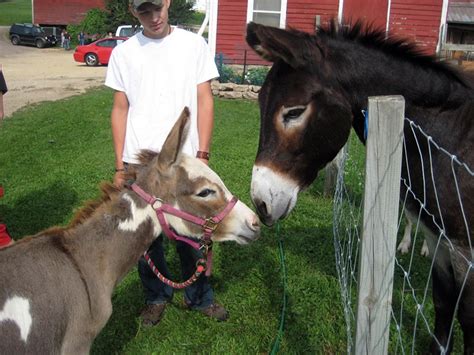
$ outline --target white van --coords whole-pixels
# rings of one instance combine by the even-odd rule
[[[138,32],[143,30],[143,28],[140,24],[140,26],[128,25],[122,25],[118,27],[116,31],[115,36],[126,37],[130,37],[137,33]]]

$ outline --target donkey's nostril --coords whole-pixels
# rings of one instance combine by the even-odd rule
[[[259,230],[260,226],[260,221],[257,216],[255,216],[252,218],[251,225],[252,229],[256,231]]]
[[[256,205],[257,211],[260,216],[264,217],[268,216],[268,211],[266,203],[263,201],[258,201]]]
[[[254,199],[253,202],[255,206],[257,213],[260,218],[262,223],[268,226],[272,225],[274,221],[272,219],[271,212],[272,214],[271,208],[271,204],[270,206],[266,204],[267,203],[259,199]]]

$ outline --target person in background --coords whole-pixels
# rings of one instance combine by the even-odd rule
[[[1,64],[0,65],[0,122],[4,117],[4,108],[3,97],[8,91]],[[1,215],[0,218],[0,248],[10,245],[13,241],[8,233],[7,228],[5,224],[1,223]],[[0,198],[2,198],[4,194],[4,190],[2,185],[0,185]]]
[[[152,1],[130,0],[130,11],[139,21],[144,29],[123,43],[114,48],[108,67],[105,85],[115,90],[111,118],[112,132],[115,154],[115,169],[114,184],[121,187],[125,183],[123,174],[130,165],[138,164],[136,156],[141,149],[160,150],[168,134],[185,106],[189,107],[191,115],[189,135],[183,146],[183,152],[201,159],[206,165],[208,161],[214,118],[214,106],[210,81],[219,75],[211,53],[205,40],[200,36],[176,27],[171,27],[168,21],[168,11],[171,0],[156,0]],[[158,279],[142,257],[139,262],[138,269],[145,293],[145,307],[141,314],[143,326],[150,326],[159,324],[166,306],[172,299],[173,289]],[[218,321],[225,321],[229,316],[224,307],[216,303],[208,277],[202,274],[197,281],[185,289],[184,300],[186,306]],[[202,254],[185,243],[178,241],[176,247],[181,263],[182,278],[187,279],[193,274],[197,260]],[[165,277],[169,277],[161,235],[157,238],[148,251],[150,257],[158,269]]]
[[[85,43],[85,35],[83,31],[81,31],[78,35],[78,39],[79,45],[84,45]]]
[[[70,48],[71,35],[70,35],[68,31],[65,31],[64,36],[64,46],[65,50],[69,50]]]
[[[65,36],[65,29],[62,29],[61,32],[61,48],[64,48]]]

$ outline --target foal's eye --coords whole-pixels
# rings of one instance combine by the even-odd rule
[[[203,197],[203,198],[215,193],[215,191],[210,189],[206,189],[208,188],[204,189],[197,194],[197,196],[202,197]]]
[[[304,107],[297,107],[299,108],[294,108],[290,109],[286,112],[283,115],[283,117],[286,122],[290,120],[296,119],[302,115],[306,108]]]

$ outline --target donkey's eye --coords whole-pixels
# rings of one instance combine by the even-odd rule
[[[202,197],[203,197],[203,198],[215,193],[215,191],[210,189],[206,189],[208,188],[204,189],[197,194],[197,196]]]
[[[299,118],[303,113],[306,109],[306,107],[302,106],[298,106],[300,107],[295,107],[287,109],[284,110],[283,114],[283,118],[285,122]]]

